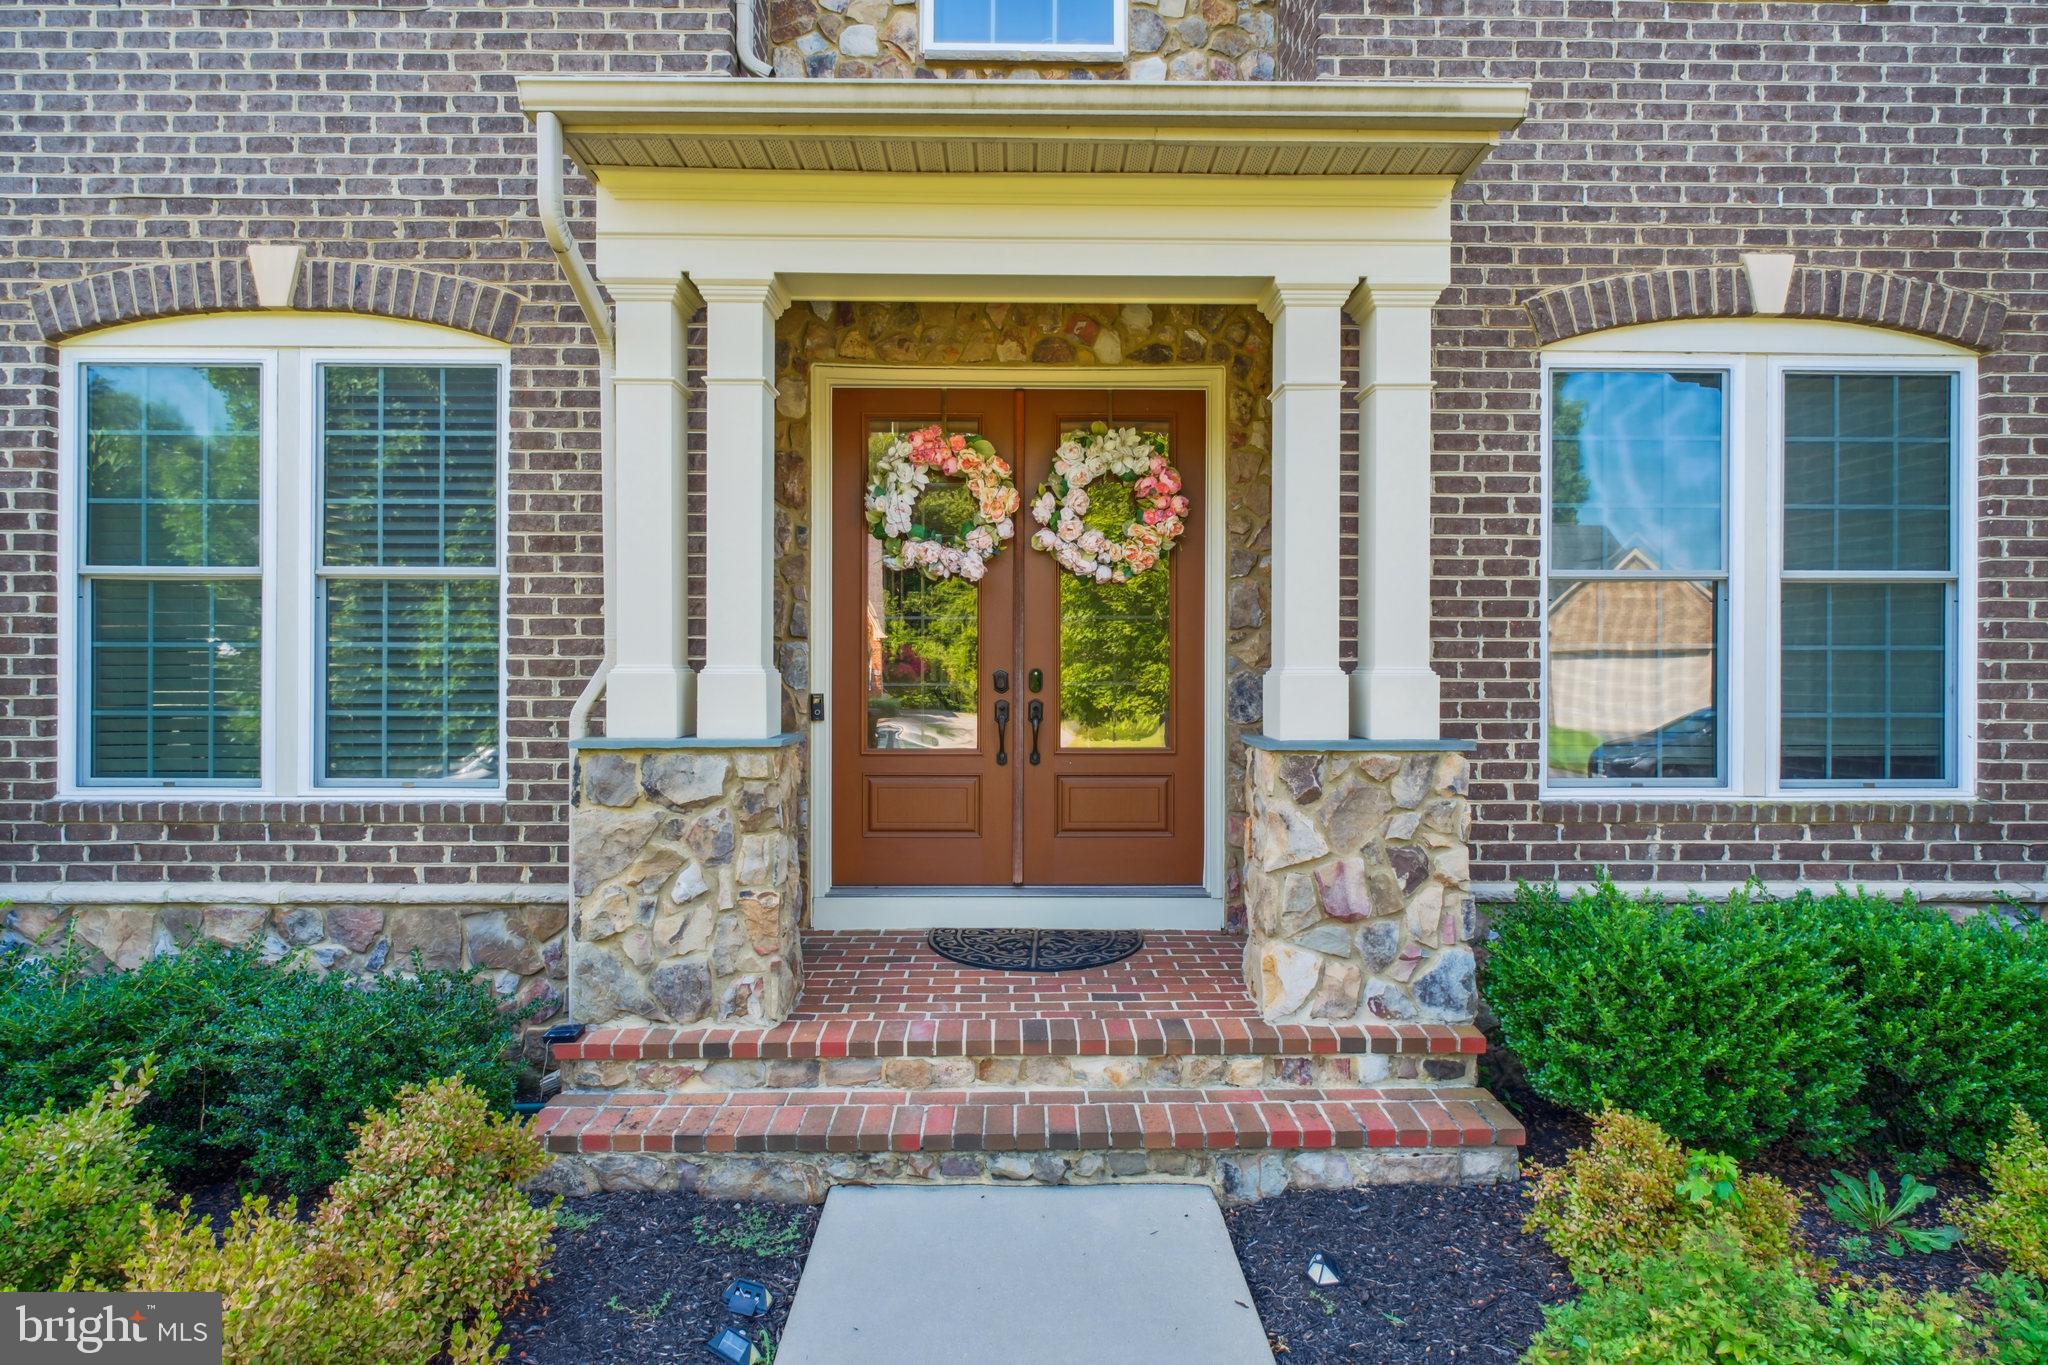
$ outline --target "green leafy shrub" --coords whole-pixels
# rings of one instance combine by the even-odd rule
[[[117,1271],[141,1237],[144,1214],[168,1192],[141,1146],[142,1134],[134,1124],[134,1110],[145,1096],[150,1077],[147,1071],[131,1079],[119,1071],[77,1108],[61,1112],[48,1103],[34,1114],[0,1120],[0,1290],[29,1293],[117,1284]]]
[[[156,1291],[211,1291],[223,1294],[225,1358],[236,1365],[317,1361],[348,1365],[436,1359],[464,1364],[501,1359],[505,1350],[494,1345],[500,1311],[536,1282],[552,1247],[553,1207],[537,1207],[511,1183],[532,1174],[546,1158],[518,1123],[494,1116],[480,1093],[448,1079],[403,1090],[394,1109],[366,1118],[348,1170],[310,1220],[299,1220],[292,1200],[277,1206],[258,1196],[247,1198],[220,1239],[184,1205],[175,1215],[152,1215],[126,1271],[129,1288]]]
[[[2013,925],[1996,913],[1978,914],[1958,925],[1939,909],[1839,890],[1831,895],[1802,894],[1783,903],[1784,913],[1817,929],[1845,974],[1844,986],[1860,1012],[1865,1076],[1859,1102],[1881,1123],[1879,1136],[1886,1147],[1931,1167],[1952,1158],[1976,1165],[2014,1107],[2048,1115],[2048,1031],[2039,1027],[2042,1002],[2048,999],[2048,927]]]
[[[1985,1173],[1992,1192],[1987,1199],[1967,1202],[1954,1216],[1968,1240],[1997,1249],[2011,1268],[2040,1280],[2048,1280],[2048,1141],[2044,1141],[2041,1128],[2025,1110],[2012,1111],[2010,1139],[1990,1147]]]
[[[1781,1183],[1766,1175],[1738,1173],[1727,1159],[1700,1152],[1688,1153],[1651,1121],[1614,1109],[1596,1115],[1592,1143],[1568,1154],[1562,1166],[1534,1169],[1529,1194],[1535,1204],[1525,1226],[1541,1235],[1581,1281],[1615,1273],[1618,1265],[1675,1249],[1689,1232],[1711,1228],[1725,1233],[1751,1259],[1760,1263],[1794,1258],[1797,1197]]]
[[[2040,1281],[2021,1274],[2011,1273],[1979,1278],[1976,1286],[1987,1302],[1980,1320],[1984,1335],[1985,1358],[1997,1365],[2039,1365],[2048,1359],[2048,1290]]]
[[[17,954],[0,964],[0,1115],[33,1112],[47,1097],[63,1107],[81,1104],[113,1065],[155,1057],[157,1076],[138,1118],[150,1126],[149,1148],[174,1180],[236,1175],[302,1192],[317,1189],[343,1173],[352,1125],[369,1109],[388,1104],[403,1084],[437,1076],[461,1075],[496,1103],[507,1103],[516,1066],[511,1052],[517,1026],[532,1010],[509,1010],[475,974],[432,971],[363,981],[263,962],[254,952],[207,944],[151,960],[128,972],[89,975],[65,954],[39,960]]]
[[[495,1115],[478,1091],[451,1079],[401,1091],[394,1109],[371,1114],[359,1128],[359,1145],[313,1221],[328,1243],[401,1269],[413,1307],[438,1323],[467,1321],[523,1295],[537,1280],[550,1251],[555,1207],[536,1205],[517,1187],[547,1164],[548,1157],[520,1122]]]
[[[1952,1301],[1936,1294],[1913,1304],[1894,1293],[1840,1288],[1823,1295],[1789,1260],[1753,1261],[1738,1241],[1721,1230],[1689,1229],[1673,1250],[1645,1258],[1625,1277],[1597,1281],[1580,1299],[1545,1311],[1545,1324],[1523,1359],[1530,1365],[1724,1365],[1950,1365],[1961,1358],[1975,1333]]]
[[[1867,1132],[1869,1120],[1855,1100],[1863,1079],[1859,1022],[1840,967],[1819,941],[1819,929],[1767,900],[1738,895],[1725,903],[1668,904],[1654,897],[1633,897],[1607,884],[1566,899],[1553,887],[1523,886],[1497,925],[1484,980],[1487,999],[1537,1092],[1586,1113],[1612,1106],[1645,1115],[1682,1141],[1742,1156],[1786,1137],[1817,1151],[1839,1151]]]

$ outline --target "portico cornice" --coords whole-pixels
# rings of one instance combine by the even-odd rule
[[[1470,171],[1527,110],[1527,88],[1513,84],[1305,82],[1143,84],[983,81],[731,81],[696,78],[532,77],[518,83],[525,112],[559,117],[570,154],[584,167],[728,171],[1060,175],[1161,175],[1236,178],[1460,177]]]

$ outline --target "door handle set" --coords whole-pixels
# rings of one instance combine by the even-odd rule
[[[1007,698],[999,697],[994,704],[997,745],[996,763],[1000,766],[1008,766],[1007,735],[1013,708]],[[1028,760],[1031,765],[1041,764],[1040,731],[1045,711],[1044,702],[1036,697],[1026,703],[1025,714],[1031,729],[1031,744]],[[999,694],[1007,693],[1011,684],[1007,670],[995,670],[991,679],[992,689]],[[1029,674],[1029,685],[1033,691],[1040,690],[1043,682],[1042,670],[1032,669]]]

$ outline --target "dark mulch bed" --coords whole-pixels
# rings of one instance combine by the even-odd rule
[[[1542,1308],[1577,1293],[1560,1261],[1521,1226],[1529,1205],[1521,1187],[1461,1188],[1394,1186],[1347,1191],[1291,1193],[1227,1211],[1227,1222],[1263,1321],[1282,1365],[1334,1362],[1514,1361],[1541,1325]],[[1790,1148],[1773,1148],[1744,1166],[1787,1182],[1802,1197],[1801,1234],[1815,1254],[1839,1262],[1840,1273],[1873,1282],[1887,1279],[1904,1292],[1959,1291],[1993,1267],[1962,1247],[1943,1253],[1888,1256],[1879,1237],[1859,1260],[1844,1256],[1840,1242],[1856,1233],[1829,1216],[1820,1192],[1837,1168],[1859,1179],[1875,1165],[1895,1192],[1898,1170],[1889,1161],[1859,1153],[1818,1160]],[[1485,1080],[1529,1128],[1523,1166],[1554,1165],[1590,1139],[1590,1120],[1533,1094],[1511,1070]],[[1946,1221],[1945,1205],[1985,1190],[1976,1172],[1958,1168],[1923,1176],[1940,1194],[1908,1221],[1929,1228]],[[1319,1290],[1304,1275],[1309,1257],[1318,1249],[1336,1261],[1345,1282]]]
[[[779,1339],[818,1220],[817,1208],[714,1200],[679,1192],[655,1194],[604,1194],[563,1201],[572,1224],[558,1229],[550,1277],[506,1320],[504,1336],[512,1361],[611,1365],[708,1360],[703,1344],[727,1324]],[[726,1285],[738,1277],[755,1279],[774,1291],[777,1301],[767,1318],[750,1323],[731,1317],[721,1302]],[[721,1235],[747,1245],[720,1245]]]
[[[1225,1217],[1263,1322],[1283,1365],[1330,1362],[1514,1361],[1540,1326],[1542,1305],[1568,1299],[1574,1290],[1563,1267],[1538,1238],[1520,1231],[1527,1204],[1517,1187],[1388,1186],[1350,1191],[1293,1192],[1230,1210]],[[1304,1275],[1308,1258],[1317,1249],[1335,1260],[1343,1283],[1319,1290]]]

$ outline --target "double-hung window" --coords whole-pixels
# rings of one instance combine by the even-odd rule
[[[1636,329],[1643,347],[1674,340],[1665,350],[1596,351],[1587,337],[1545,356],[1544,789],[1555,796],[1723,794],[1762,798],[1839,792],[1891,797],[1966,793],[1970,779],[1971,359],[1946,346],[1845,327],[1688,323]]]
[[[1127,49],[1127,7],[1124,0],[922,0],[922,48],[925,56],[946,59],[1025,60],[1038,59],[1094,61],[1122,60]]]
[[[61,784],[82,794],[162,793],[167,788],[223,788],[281,796],[501,789],[502,482],[506,369],[503,349],[408,323],[221,316],[135,327],[65,348],[64,509],[66,592]],[[337,344],[314,350],[299,344],[330,326]]]

